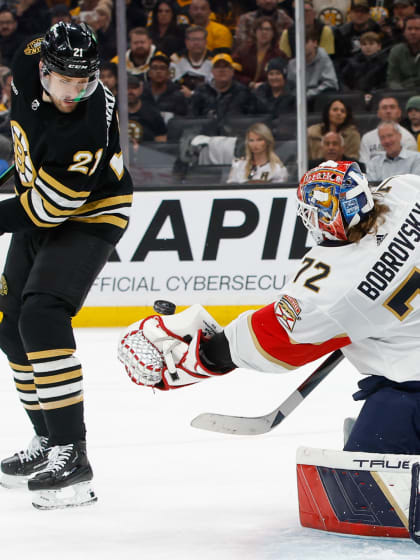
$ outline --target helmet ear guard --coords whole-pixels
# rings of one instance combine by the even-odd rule
[[[367,218],[374,205],[373,198],[366,178],[356,162],[340,162],[328,161],[305,173],[300,182],[297,193],[298,203],[298,214],[302,219],[305,226],[311,233],[317,243],[329,239],[346,241],[348,229],[355,226],[362,221]]]

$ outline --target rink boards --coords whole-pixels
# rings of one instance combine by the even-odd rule
[[[244,310],[258,307],[272,301],[281,290],[291,272],[310,246],[311,241],[296,214],[295,189],[264,186],[246,185],[241,187],[191,188],[185,190],[157,189],[135,192],[130,223],[128,229],[93,285],[83,308],[74,321],[75,326],[124,326],[150,313],[154,299],[167,299],[176,303],[179,310],[196,302],[204,305],[221,324],[225,324]],[[9,235],[0,237],[2,266],[7,250]]]

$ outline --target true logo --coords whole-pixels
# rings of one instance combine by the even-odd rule
[[[34,99],[32,102],[31,107],[33,111],[35,111],[39,108],[40,104],[39,100],[38,99]]]

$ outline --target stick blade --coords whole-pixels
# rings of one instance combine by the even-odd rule
[[[209,413],[203,413],[195,417],[191,422],[191,426],[195,428],[215,432],[233,435],[258,435],[266,433],[272,429],[273,418],[264,416],[260,417],[252,417],[230,416],[221,414]]]

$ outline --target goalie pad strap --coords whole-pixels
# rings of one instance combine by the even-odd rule
[[[411,493],[410,497],[409,518],[409,530],[410,536],[415,543],[420,545],[420,502],[419,485],[420,463],[415,463],[412,467]]]

